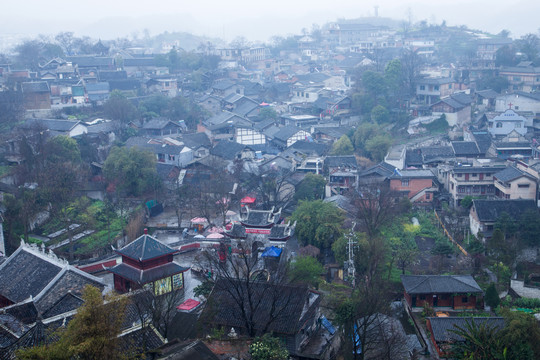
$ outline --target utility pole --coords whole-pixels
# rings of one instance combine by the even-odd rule
[[[356,242],[354,238],[354,229],[356,225],[356,222],[353,222],[351,230],[348,236],[347,235],[348,241],[348,251],[347,270],[348,276],[352,278],[352,283],[353,289],[355,286],[355,275],[354,254],[354,246]]]

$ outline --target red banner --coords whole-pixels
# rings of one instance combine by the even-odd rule
[[[253,228],[246,228],[246,233],[264,234],[270,234],[271,229],[267,229]]]

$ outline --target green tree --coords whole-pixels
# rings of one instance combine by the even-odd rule
[[[160,185],[159,178],[156,171],[156,162],[155,157],[152,153],[136,148],[114,147],[111,151],[104,164],[103,172],[108,182],[127,195],[139,196]]]
[[[289,359],[289,354],[284,345],[278,338],[273,337],[269,334],[266,334],[259,338],[256,338],[254,342],[249,346],[249,353],[252,360],[285,360]]]
[[[111,93],[109,98],[104,105],[104,109],[106,116],[114,120],[118,120],[123,123],[127,123],[136,120],[138,117],[138,112],[136,107],[118,90],[111,91]]]
[[[376,135],[376,136],[366,141],[365,146],[365,151],[369,154],[370,158],[378,162],[382,161],[387,154],[392,144],[392,139],[385,135]]]
[[[79,147],[76,140],[67,136],[61,135],[51,138],[47,143],[47,161],[55,163],[62,162],[69,162],[75,164],[81,163],[81,155]]]
[[[363,123],[358,126],[354,133],[353,137],[354,141],[354,145],[357,150],[363,152],[365,151],[365,145],[368,140],[376,136],[381,133],[381,129],[377,124],[371,123]]]
[[[22,93],[10,90],[0,91],[0,127],[5,130],[6,130],[14,126],[23,119],[25,111],[23,103]]]
[[[505,45],[500,48],[496,51],[495,58],[495,64],[497,67],[504,66],[514,66],[518,63],[518,59],[516,55],[516,50],[513,45]]]
[[[278,118],[278,114],[274,108],[270,107],[264,107],[259,110],[259,118],[261,118],[263,120],[271,119],[272,120],[277,120]]]
[[[460,206],[464,209],[469,210],[471,207],[473,203],[473,197],[469,195],[466,195],[460,202]]]
[[[530,314],[525,313],[508,309],[502,309],[500,314],[504,317],[506,326],[498,335],[501,338],[507,349],[507,359],[536,359],[540,358],[540,328],[535,317]]]
[[[501,330],[499,327],[491,326],[486,322],[475,322],[472,317],[464,326],[455,326],[456,328],[449,331],[465,340],[456,342],[451,352],[459,359],[484,359],[501,360],[506,359],[506,355],[507,349],[500,336],[499,331]]]
[[[372,71],[366,71],[362,76],[362,83],[366,93],[374,99],[382,98],[386,97],[387,93],[387,89],[386,82],[384,76],[380,73]]]
[[[521,39],[517,40],[516,43],[518,47],[519,51],[527,56],[527,60],[531,61],[535,63],[538,59],[538,56],[540,48],[540,40],[537,35],[530,33],[521,37]]]
[[[493,309],[497,308],[500,302],[500,299],[494,283],[491,283],[486,290],[485,297],[485,303]]]
[[[390,114],[388,110],[383,106],[381,105],[376,105],[371,111],[371,119],[374,123],[379,124],[383,124],[389,122],[390,118]]]
[[[296,200],[313,200],[322,199],[324,196],[326,181],[322,175],[315,174],[309,173],[296,188],[295,197]]]
[[[338,239],[342,231],[341,227],[344,220],[343,212],[332,203],[326,203],[321,200],[313,201],[300,201],[299,205],[292,215],[290,220],[298,222],[295,231],[300,242],[304,245],[311,244],[319,248],[329,247],[334,241]]]
[[[289,277],[290,275],[290,281],[294,283],[298,283],[307,284],[317,288],[321,280],[321,276],[324,272],[324,269],[322,265],[316,258],[309,256],[301,256],[296,258],[294,262],[290,264]]]
[[[537,246],[540,242],[539,233],[540,235],[540,213],[536,210],[526,210],[520,217],[518,221],[519,231],[519,238],[520,242],[527,246]]]
[[[331,155],[349,155],[353,153],[354,152],[354,148],[351,141],[347,135],[343,135],[341,138],[334,143],[330,152]]]
[[[127,297],[109,296],[103,298],[100,291],[95,287],[87,286],[82,294],[84,302],[65,330],[59,332],[59,340],[50,344],[21,350],[17,354],[18,358],[25,360],[71,359],[75,358],[84,360],[99,359],[119,359],[128,358],[128,354],[125,354],[117,337],[120,333],[127,304]]]

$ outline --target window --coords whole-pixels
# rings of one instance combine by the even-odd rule
[[[515,110],[519,110],[519,106],[514,106]]]
[[[522,124],[520,123],[516,123],[515,126],[515,128],[521,128],[522,126]]]
[[[461,178],[462,176],[461,172],[460,174],[459,172],[457,175],[458,178]]]
[[[408,187],[409,185],[409,179],[402,179],[401,182],[401,186],[404,187]]]
[[[517,76],[514,76],[513,79],[513,81],[517,81],[517,82],[521,81],[521,77]]]
[[[476,173],[472,173],[472,177],[477,177],[478,174]]]
[[[425,300],[426,298],[426,296],[424,295],[419,295],[419,299],[421,300]]]
[[[437,85],[434,87],[435,91],[438,91],[439,90],[439,86]]]
[[[448,87],[448,89],[452,89],[452,84],[449,84]]]
[[[421,91],[425,90],[425,85],[420,85],[420,90],[423,90]]]
[[[518,184],[518,188],[529,188],[530,184]]]
[[[426,200],[430,200],[431,196],[431,194],[427,193],[426,194]]]
[[[466,190],[464,186],[459,186],[458,189],[458,193],[465,193],[465,189]]]
[[[305,97],[308,98],[309,98],[309,93],[306,93]]]
[[[462,303],[468,303],[468,297],[467,296],[463,296],[462,299]]]
[[[503,124],[501,122],[497,122],[496,124],[496,128],[502,128],[503,126]]]

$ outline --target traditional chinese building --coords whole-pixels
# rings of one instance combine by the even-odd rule
[[[401,275],[401,280],[405,290],[404,295],[409,307],[412,308],[421,307],[427,304],[433,307],[450,307],[454,310],[473,309],[483,309],[483,292],[472,276],[468,275]]]
[[[271,210],[251,210],[249,206],[245,206],[246,212],[242,217],[240,221],[245,228],[245,233],[270,234],[272,227],[277,224],[280,218],[281,214],[281,209],[275,211],[273,206]]]
[[[189,269],[181,266],[177,263],[173,261],[173,256],[178,251],[164,244],[155,238],[147,234],[145,229],[145,234],[135,240],[116,252],[122,256],[122,262],[108,270],[114,274],[114,286],[117,291],[121,293],[127,292],[144,287],[153,288],[155,295],[161,295],[176,290],[183,289],[184,285],[184,277],[183,273]]]

